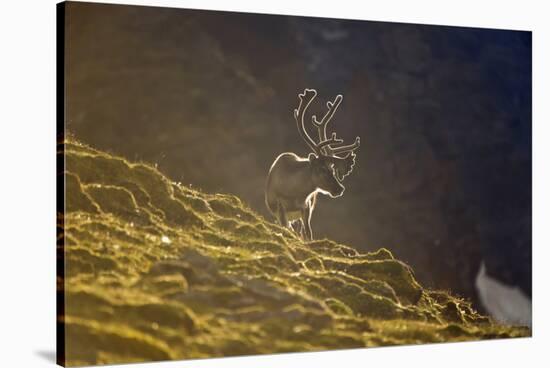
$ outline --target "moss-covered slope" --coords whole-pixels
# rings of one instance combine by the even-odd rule
[[[234,196],[203,193],[172,182],[153,167],[140,163],[133,163],[70,140],[65,142],[66,166],[66,215],[58,215],[65,246],[65,280],[58,281],[65,292],[66,359],[68,365],[98,364],[316,350],[526,336],[531,332],[527,329],[497,325],[474,311],[468,303],[445,292],[425,290],[417,283],[411,269],[385,249],[373,253],[361,254],[351,247],[324,240],[305,243],[286,230],[260,217]]]

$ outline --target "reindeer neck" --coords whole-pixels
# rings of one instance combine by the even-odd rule
[[[312,176],[313,178],[313,168],[310,162],[308,162],[309,175],[307,175],[307,179],[305,182],[304,187],[304,191],[306,194],[306,196],[308,196],[312,193],[316,191],[317,191],[318,188],[313,181]]]

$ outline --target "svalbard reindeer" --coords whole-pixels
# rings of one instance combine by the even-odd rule
[[[318,130],[319,142],[315,142],[308,134],[304,120],[305,112],[318,93],[313,89],[307,89],[299,96],[299,107],[293,111],[299,134],[312,151],[306,159],[290,152],[281,153],[273,163],[268,174],[265,191],[265,198],[267,207],[275,216],[281,225],[292,229],[307,240],[312,240],[311,217],[315,207],[316,197],[319,193],[335,198],[341,196],[345,189],[342,182],[345,177],[350,174],[355,163],[355,150],[360,146],[360,138],[356,137],[355,143],[348,145],[343,145],[343,140],[336,137],[336,133],[332,133],[330,138],[327,137],[327,126],[343,99],[342,95],[337,95],[334,101],[327,102],[328,110],[320,122],[312,115],[312,123]]]

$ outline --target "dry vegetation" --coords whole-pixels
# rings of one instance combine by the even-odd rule
[[[64,287],[66,295],[65,308],[66,357],[68,365],[100,364],[333,349],[529,336],[529,329],[498,325],[473,310],[469,303],[445,292],[426,290],[416,281],[411,268],[393,257],[387,249],[365,254],[358,253],[354,248],[326,240],[305,243],[286,230],[262,218],[235,196],[203,193],[172,182],[151,166],[127,161],[70,140],[64,142],[66,158],[66,215],[59,214],[59,224],[64,228],[59,242],[65,244],[65,280],[58,280],[60,291]]]

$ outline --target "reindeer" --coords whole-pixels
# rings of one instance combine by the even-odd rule
[[[311,217],[315,206],[317,193],[321,193],[335,199],[343,194],[345,188],[342,184],[343,179],[350,174],[355,163],[355,150],[360,146],[360,138],[356,137],[355,143],[348,145],[341,145],[344,141],[336,137],[336,133],[332,133],[331,137],[327,139],[327,125],[332,118],[343,99],[342,95],[337,95],[334,101],[327,102],[328,110],[319,123],[315,115],[312,116],[312,123],[318,130],[319,142],[317,143],[308,135],[304,121],[305,112],[318,93],[313,89],[305,89],[303,93],[298,95],[300,102],[298,108],[294,110],[294,115],[300,136],[312,151],[306,159],[290,152],[281,153],[275,160],[270,168],[266,183],[265,194],[265,199],[267,207],[281,225],[290,228],[303,238],[307,240],[312,240]]]

